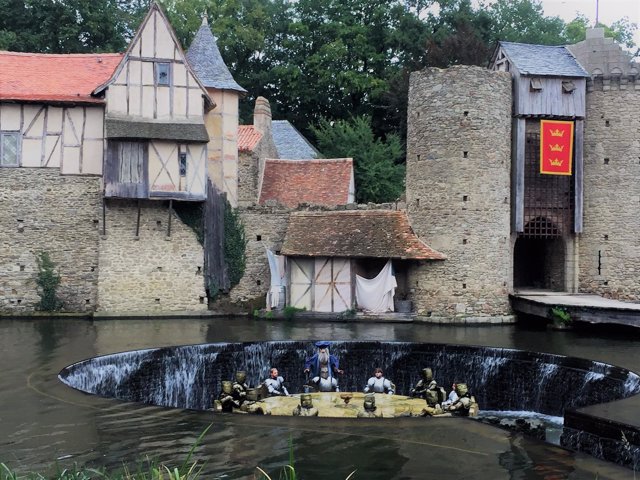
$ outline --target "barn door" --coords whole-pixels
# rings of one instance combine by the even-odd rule
[[[315,272],[313,285],[314,297],[314,311],[323,312],[342,312],[351,308],[351,278],[350,263],[349,259],[320,257],[315,259]]]
[[[288,261],[290,272],[290,305],[299,308],[305,308],[310,311],[312,310],[312,298],[313,266],[313,259],[299,258],[290,257]]]

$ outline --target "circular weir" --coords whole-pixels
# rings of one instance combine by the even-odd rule
[[[561,417],[566,410],[625,398],[640,392],[640,377],[629,370],[600,362],[570,357],[500,348],[405,342],[336,342],[331,343],[331,354],[337,356],[344,374],[338,376],[340,392],[362,392],[375,367],[380,367],[395,385],[397,395],[406,396],[419,379],[422,368],[431,367],[438,384],[448,389],[453,382],[466,382],[482,410],[503,411],[526,411]],[[304,372],[304,362],[316,352],[313,342],[289,341],[269,341],[265,342],[217,343],[130,351],[87,359],[64,368],[58,376],[64,383],[86,393],[161,406],[202,410],[211,409],[224,380],[233,380],[236,371],[247,371],[247,383],[253,388],[268,378],[270,367],[277,367],[291,394],[302,393],[308,380]]]

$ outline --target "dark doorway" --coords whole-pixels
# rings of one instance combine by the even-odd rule
[[[556,291],[565,291],[565,250],[563,238],[554,238],[548,239],[520,237],[516,241],[514,252],[514,289],[532,288]]]

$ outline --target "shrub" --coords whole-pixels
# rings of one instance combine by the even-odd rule
[[[38,294],[40,297],[40,301],[37,306],[37,310],[48,311],[55,311],[62,308],[62,303],[57,296],[57,292],[61,279],[60,275],[55,270],[56,264],[52,261],[48,252],[42,251],[36,254],[36,260],[38,269],[36,281],[38,288]]]

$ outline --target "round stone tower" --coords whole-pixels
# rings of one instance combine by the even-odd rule
[[[445,70],[434,68],[412,73],[410,79],[408,114],[406,189],[408,214],[414,230],[428,245],[448,256],[446,261],[415,264],[409,271],[409,290],[417,312],[433,319],[458,319],[487,321],[490,316],[501,322],[511,314],[508,296],[512,286],[513,245],[511,235],[511,114],[512,94],[510,74],[469,66],[456,66]]]

